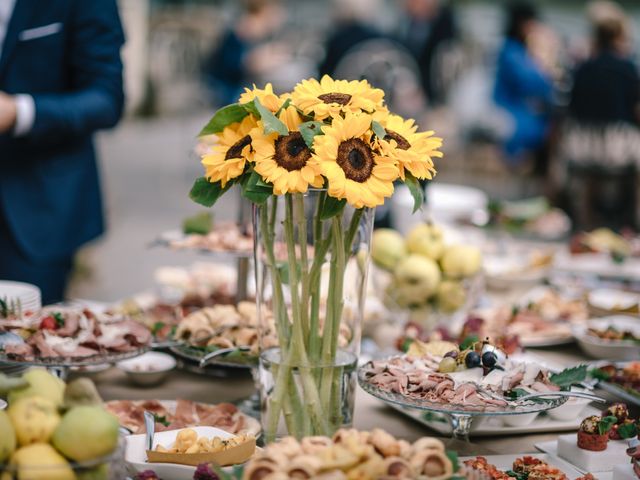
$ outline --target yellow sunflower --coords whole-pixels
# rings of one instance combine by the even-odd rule
[[[314,138],[314,153],[313,160],[320,166],[320,170],[328,182],[328,194],[332,197],[345,200],[356,208],[377,206],[383,204],[385,198],[393,194],[393,182],[398,178],[399,172],[394,159],[390,157],[381,155],[370,147],[372,134],[370,127],[372,119],[371,115],[346,113],[345,118],[335,117],[331,125],[322,127],[324,135],[319,135]]]
[[[418,132],[417,127],[412,119],[405,120],[397,115],[390,114],[381,123],[386,133],[385,138],[377,139],[381,150],[384,154],[397,160],[400,178],[405,180],[405,169],[418,179],[432,179],[436,172],[432,158],[439,158],[444,155],[438,150],[442,145],[442,139],[433,136],[434,131]]]
[[[250,134],[256,125],[255,119],[251,115],[247,115],[241,122],[235,123],[227,127],[217,135],[217,144],[213,146],[211,152],[202,156],[201,162],[205,168],[205,175],[208,180],[214,183],[220,181],[223,188],[230,180],[242,175],[247,161],[252,161],[253,157],[252,138]]]
[[[275,94],[271,83],[267,83],[263,89],[257,88],[255,84],[254,84],[252,89],[246,88],[239,98],[238,102],[241,104],[245,104],[251,102],[257,97],[262,105],[273,113],[277,112],[285,101],[289,96],[288,94],[281,96]]]
[[[382,90],[374,88],[365,80],[357,81],[334,80],[325,74],[319,82],[315,79],[302,80],[294,89],[292,93],[292,102],[307,115],[313,113],[316,120],[322,120],[330,116],[334,117],[342,113],[351,112],[355,113],[362,112],[372,113],[377,109],[382,108],[384,94]]]
[[[287,127],[289,134],[285,136],[274,133],[266,135],[262,132],[262,125],[260,121],[252,134],[253,141],[252,145],[255,151],[255,161],[254,170],[261,175],[264,180],[273,184],[273,190],[276,195],[282,195],[288,193],[305,193],[310,185],[318,188],[323,186],[323,179],[320,174],[318,166],[309,161],[313,154],[306,144],[298,128],[302,121],[295,107],[289,106],[280,113],[279,118]]]

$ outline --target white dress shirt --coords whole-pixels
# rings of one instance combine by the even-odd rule
[[[16,121],[14,129],[14,135],[21,136],[28,134],[32,127],[35,119],[35,104],[33,99],[30,95],[24,94],[19,94],[14,96],[16,104]],[[0,58],[2,54],[3,46],[16,0],[0,0]]]

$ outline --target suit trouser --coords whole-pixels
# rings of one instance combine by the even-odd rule
[[[40,260],[32,259],[25,255],[16,243],[0,208],[0,280],[8,280],[26,282],[38,286],[41,290],[43,306],[63,300],[72,265],[72,256],[48,260]]]

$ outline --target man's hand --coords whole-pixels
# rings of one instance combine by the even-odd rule
[[[0,91],[0,134],[9,132],[14,128],[17,116],[17,109],[15,100],[12,96]]]

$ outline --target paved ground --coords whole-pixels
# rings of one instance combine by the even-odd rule
[[[153,272],[159,265],[188,265],[199,258],[195,255],[147,247],[158,233],[178,227],[186,216],[199,211],[199,207],[187,197],[193,180],[201,173],[199,160],[192,150],[195,143],[195,136],[207,118],[207,114],[195,114],[188,117],[175,117],[150,121],[130,120],[123,123],[114,131],[101,134],[98,139],[103,185],[108,221],[108,231],[103,237],[87,248],[81,257],[81,265],[88,268],[89,277],[82,275],[74,281],[70,295],[74,297],[112,301],[153,286]],[[230,197],[222,200],[215,212],[216,218],[231,218],[235,210],[235,201]]]

